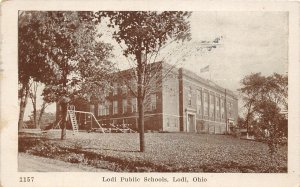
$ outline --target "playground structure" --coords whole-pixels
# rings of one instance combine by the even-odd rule
[[[68,108],[68,115],[67,119],[69,120],[70,118],[70,122],[72,126],[73,134],[76,134],[80,130],[79,127],[83,127],[81,128],[90,132],[91,132],[112,133],[114,132],[117,133],[136,133],[136,131],[131,128],[130,129],[131,124],[115,124],[111,123],[105,124],[100,124],[92,112],[80,111],[76,111],[74,105],[70,105]],[[61,119],[54,127],[53,125],[53,129],[57,128],[61,122]]]

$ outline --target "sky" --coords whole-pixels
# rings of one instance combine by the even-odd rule
[[[239,82],[243,77],[252,73],[260,72],[264,75],[269,75],[275,72],[282,74],[287,73],[288,63],[288,12],[245,12],[237,11],[233,12],[217,11],[202,11],[200,12],[193,12],[190,18],[192,40],[182,45],[173,44],[165,48],[158,57],[157,61],[164,59],[167,63],[176,64],[180,67],[183,67],[192,71],[205,78],[210,79],[224,87],[234,91],[240,87]],[[111,35],[112,31],[103,27],[99,27],[100,32],[104,33],[103,40],[114,45],[115,61],[121,69],[128,68],[128,59],[122,56],[121,47],[115,42],[111,40]],[[218,37],[222,37],[220,44],[217,48],[210,51],[205,50],[197,51],[194,48],[202,41],[212,41]],[[200,74],[200,69],[209,65],[209,72]],[[177,50],[169,55],[165,54],[177,47],[183,50]],[[187,56],[188,50],[192,50],[193,55]],[[183,62],[182,56],[186,56]]]
[[[288,62],[288,14],[285,12],[194,12],[191,19],[192,34],[193,40],[211,40],[218,36],[224,37],[221,41],[222,45],[214,50],[204,53],[192,58],[185,68],[199,72],[196,67],[200,68],[209,65],[210,69],[211,79],[221,85],[234,91],[240,87],[239,81],[245,76],[254,73],[260,72],[264,75],[269,75],[275,72],[283,74],[287,72]],[[207,75],[202,75],[208,77]]]
[[[168,57],[162,53],[157,60],[165,59],[168,63],[177,62],[180,56],[185,56],[188,50],[192,50],[194,54],[184,58],[179,66],[181,66],[192,71],[205,78],[210,79],[220,85],[233,91],[237,94],[236,90],[240,87],[240,80],[248,74],[260,72],[264,75],[269,75],[275,73],[285,74],[288,70],[288,12],[243,12],[237,11],[233,12],[217,11],[202,11],[200,12],[193,12],[190,18],[192,40],[184,45],[184,50]],[[103,26],[99,26],[99,32],[104,32],[103,40],[114,44],[114,52],[115,58],[111,59],[118,64],[120,68],[124,68],[128,67],[128,61],[122,55],[121,49],[119,45],[111,39],[110,31]],[[223,37],[220,41],[220,45],[216,48],[210,51],[205,50],[197,51],[193,48],[203,40],[212,41],[217,37]],[[30,101],[25,114],[25,120],[32,109]],[[200,73],[200,69],[207,66],[209,64],[209,72]],[[51,105],[45,111],[50,112],[55,111],[55,105]],[[175,44],[168,49],[166,46],[165,51],[176,48]]]

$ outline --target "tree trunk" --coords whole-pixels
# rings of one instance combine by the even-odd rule
[[[29,82],[28,82],[22,87],[21,94],[20,109],[19,116],[18,125],[18,129],[19,131],[22,130],[23,126],[23,120],[26,106],[27,102],[28,95],[29,89]]]
[[[246,117],[246,122],[245,120],[247,131],[247,135],[249,131],[249,123],[251,112],[252,103],[249,104],[251,105],[249,105]]]
[[[143,100],[140,96],[138,99],[138,113],[139,117],[138,119],[139,129],[140,145],[140,152],[144,152],[145,151],[145,147],[144,132],[144,107]]]
[[[36,104],[34,104],[33,107],[33,119],[34,127],[37,127],[37,115]]]
[[[142,54],[141,52],[137,53],[136,52],[137,66],[137,84],[138,82],[137,89],[137,93],[138,111],[138,116],[139,114],[138,122],[139,128],[140,146],[140,152],[144,152],[145,150],[144,130],[144,106],[143,99],[144,101],[143,92],[144,86],[143,79],[144,73],[143,69]]]
[[[68,94],[67,85],[68,81],[67,77],[68,73],[68,64],[69,63],[65,62],[65,66],[62,68],[63,74],[63,88],[66,89],[65,95],[61,98],[61,102],[58,104],[61,104],[61,115],[62,119],[60,127],[61,127],[61,140],[67,139],[66,138],[66,126],[67,120],[68,114],[67,116],[68,102],[69,102],[67,97],[66,96],[67,92]]]
[[[66,138],[66,131],[67,115],[67,105],[69,105],[65,102],[61,102],[62,112],[61,110],[62,115],[61,115],[62,117],[62,121],[60,126],[61,128],[61,140],[67,139]]]
[[[38,120],[36,128],[40,129],[41,127],[41,125],[42,117],[44,113],[47,106],[45,101],[44,101],[41,108]]]
[[[37,94],[38,82],[36,82],[32,80],[31,89],[30,87],[29,93],[30,91],[29,95],[31,99],[33,108],[33,123],[34,127],[38,128],[37,127]]]
[[[43,113],[41,108],[40,112],[37,123],[36,128],[37,129],[41,129],[41,123],[44,110]]]

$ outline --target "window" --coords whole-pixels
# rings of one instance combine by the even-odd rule
[[[170,127],[170,121],[168,117],[167,120],[167,127]]]
[[[224,110],[225,112],[224,105],[224,101],[225,100],[221,99],[221,119],[224,119],[225,117]]]
[[[136,112],[137,112],[137,98],[132,98],[131,103],[131,108],[133,113]]]
[[[123,94],[127,94],[127,87],[128,86],[124,85],[122,87],[122,92]]]
[[[151,110],[156,110],[156,104],[157,106],[156,101],[156,94],[151,94]]]
[[[122,102],[122,110],[123,114],[126,113],[127,113],[127,99],[123,99]]]
[[[197,107],[197,112],[200,116],[201,114],[201,104],[198,104]]]
[[[110,104],[107,100],[105,106],[105,114],[108,115],[109,115],[110,112],[109,111]]]
[[[150,92],[154,92],[155,90],[159,89],[159,85],[158,80],[161,80],[162,78],[159,79],[158,76],[159,75],[152,75],[153,78],[150,79],[149,85],[151,85],[150,90]],[[156,77],[153,77],[154,76]]]
[[[191,96],[189,96],[188,100],[188,104],[190,107],[192,102],[191,101]]]
[[[231,119],[232,115],[232,102],[229,101],[228,104],[228,108],[229,116]]]
[[[113,101],[113,114],[117,114],[118,112],[118,101]]]
[[[210,113],[210,117],[213,118],[215,114],[214,111],[215,113],[215,96],[214,95],[210,95],[210,110],[209,108]]]
[[[102,116],[110,114],[109,113],[109,106],[106,104],[101,103],[101,104],[98,105],[98,116]]]
[[[232,104],[229,100],[228,105],[229,110],[233,109],[232,108]]]
[[[188,105],[191,106],[192,104],[191,98],[192,96],[192,88],[193,87],[189,86],[188,100]]]
[[[94,114],[95,114],[95,106],[94,105],[90,105],[90,112]]]
[[[137,82],[135,80],[131,80],[130,83],[130,87],[132,91],[136,92],[137,90]]]
[[[202,91],[201,90],[197,90],[197,113],[201,115],[202,105],[202,98],[201,100],[202,96]]]
[[[103,112],[105,106],[102,104],[98,104],[98,116],[103,116],[104,115]]]
[[[113,83],[113,95],[117,95],[118,89],[118,84],[117,83]]]
[[[208,99],[208,93],[204,93],[204,116],[208,116],[209,115],[208,111],[209,113]]]
[[[106,98],[107,97],[109,96],[109,91],[105,90],[104,89],[103,94]]]
[[[174,127],[178,127],[178,120],[176,119],[174,119]]]
[[[219,120],[220,116],[220,98],[218,97],[216,97],[216,118],[218,118]]]

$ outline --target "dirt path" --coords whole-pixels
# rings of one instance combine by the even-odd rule
[[[104,169],[100,169],[87,166],[86,166],[82,164],[74,164],[52,159],[41,157],[31,155],[23,153],[19,153],[18,158],[18,170],[21,172],[111,172],[111,171]]]

